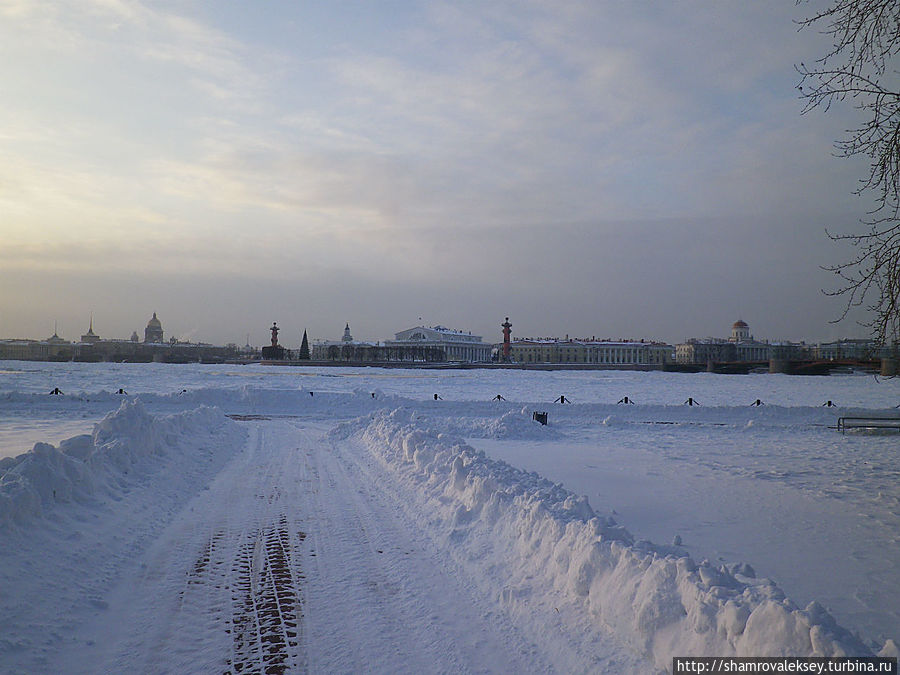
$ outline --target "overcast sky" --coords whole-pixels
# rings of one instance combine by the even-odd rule
[[[262,344],[274,319],[283,328],[282,345],[297,346],[304,328],[312,338],[338,339],[348,320],[356,339],[385,339],[410,326],[442,324],[500,341],[500,323],[509,315],[515,336],[587,336],[682,341],[689,337],[728,336],[732,322],[743,317],[757,338],[818,340],[865,335],[855,323],[828,324],[841,313],[841,301],[822,295],[833,279],[819,267],[848,257],[824,232],[853,230],[866,208],[852,193],[866,165],[832,156],[833,142],[858,121],[850,105],[802,116],[794,64],[815,61],[829,43],[793,22],[822,3],[721,1],[447,2],[141,2],[128,0],[0,1],[0,337],[48,337],[57,323],[61,337],[78,339],[92,318],[101,337],[128,337],[157,312],[168,338]]]

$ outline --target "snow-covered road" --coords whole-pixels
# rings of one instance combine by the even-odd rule
[[[505,614],[494,597],[484,596],[470,577],[410,518],[409,509],[416,506],[410,495],[403,496],[395,479],[361,445],[349,439],[331,440],[328,447],[310,445],[309,466],[315,476],[305,509],[316,522],[311,539],[316,557],[310,567],[309,602],[310,665],[314,672],[505,672],[574,672],[587,669],[564,650],[550,650],[560,640],[532,634]]]
[[[59,654],[55,672],[72,672],[72,663],[80,664],[78,672],[144,672],[148,673],[225,672],[283,672],[305,665],[304,610],[305,566],[308,549],[304,512],[298,507],[310,490],[304,437],[291,428],[276,434],[258,422],[252,424],[246,446],[207,484],[194,484],[195,494],[144,551],[126,567],[108,595],[108,607],[85,626],[72,647]]]
[[[376,667],[386,672],[466,672],[481,669],[493,672],[525,672],[527,643],[498,616],[495,623],[492,603],[480,602],[439,551],[414,527],[399,504],[388,477],[355,446],[343,441],[330,443],[328,447],[311,444],[307,462],[312,477],[304,509],[315,522],[309,592],[310,665],[315,672],[366,672]]]
[[[326,438],[328,426],[282,417],[239,421],[249,432],[247,442],[218,472],[192,483],[192,497],[167,516],[164,528],[155,520],[145,521],[144,532],[128,534],[132,556],[107,557],[105,565],[79,570],[77,583],[94,588],[90,607],[79,609],[77,623],[54,613],[52,598],[41,593],[37,577],[19,580],[41,606],[34,613],[46,621],[46,640],[39,650],[9,650],[0,661],[29,672],[144,672],[148,673],[279,672],[353,673],[360,672],[649,672],[654,668],[603,629],[585,630],[585,618],[570,610],[548,612],[540,605],[531,616],[519,602],[514,616],[476,582],[410,515],[418,506],[387,468],[355,439]]]

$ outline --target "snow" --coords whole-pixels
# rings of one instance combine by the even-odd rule
[[[896,654],[900,611],[900,492],[896,434],[838,433],[833,427],[841,414],[897,414],[900,381],[863,376],[801,377],[583,371],[405,370],[142,364],[55,364],[3,362],[0,385],[0,670],[16,672],[203,672],[251,670],[330,672],[651,672],[668,670],[674,655]],[[550,415],[547,427],[530,419],[538,409]],[[625,394],[637,405],[616,405]],[[562,393],[574,404],[552,403]],[[680,405],[691,396],[701,407]]]
[[[415,421],[416,413],[400,409],[375,416],[361,432],[364,442],[410,484],[410,493],[424,494],[423,524],[435,530],[436,516],[448,550],[476,569],[476,576],[496,581],[495,595],[511,589],[551,595],[543,604],[551,604],[554,597],[584,598],[584,608],[638,651],[651,654],[657,668],[664,669],[678,649],[693,654],[776,656],[798,654],[829,656],[866,653],[866,647],[834,621],[820,606],[812,602],[804,611],[798,608],[769,580],[757,580],[749,565],[713,566],[707,560],[698,564],[669,547],[638,541],[612,518],[598,518],[585,497],[577,497],[562,486],[487,457],[484,453],[441,433],[425,431]]]
[[[222,469],[245,442],[246,432],[219,411],[203,407],[168,417],[150,416],[138,401],[128,402],[96,424],[93,434],[73,437],[56,447],[40,443],[30,452],[6,461],[0,481],[0,582],[2,593],[3,636],[0,640],[0,662],[5,672],[67,672],[69,667],[53,668],[48,664],[65,652],[78,625],[109,605],[110,582],[131,564],[133,556],[143,550],[178,509],[188,502],[195,490]]]

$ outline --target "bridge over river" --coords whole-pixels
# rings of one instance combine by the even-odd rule
[[[744,362],[708,362],[705,371],[726,374],[744,374],[755,372],[781,373],[796,375],[823,375],[858,372],[875,373],[888,376],[897,374],[897,360],[883,358],[870,360],[852,359],[828,360],[807,360],[771,359],[766,361]],[[696,370],[702,370],[704,366],[696,366]]]

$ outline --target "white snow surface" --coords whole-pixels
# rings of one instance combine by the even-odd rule
[[[638,652],[649,654],[658,669],[666,669],[675,653],[728,656],[843,655],[866,653],[868,649],[835,621],[817,602],[800,611],[771,580],[757,580],[749,565],[713,566],[707,560],[698,564],[670,547],[635,541],[633,536],[611,518],[598,518],[585,497],[578,497],[560,485],[495,460],[454,438],[422,428],[413,412],[401,409],[389,414],[379,413],[362,429],[362,440],[410,485],[410,492],[424,495],[422,525],[434,529],[438,524],[445,547],[470,567],[501,600],[514,604],[518,597],[550,596],[537,600],[546,606],[568,601],[609,628]]]
[[[728,376],[617,372],[450,371],[132,364],[44,364],[5,361],[0,369],[0,663],[2,672],[664,672],[681,655],[896,655],[900,621],[900,479],[897,434],[839,433],[832,427],[841,414],[899,416],[900,381],[867,377]],[[549,426],[530,419],[533,411],[548,411]],[[627,394],[637,405],[616,405]],[[574,404],[552,403],[562,393]],[[702,407],[681,405],[691,395]]]

